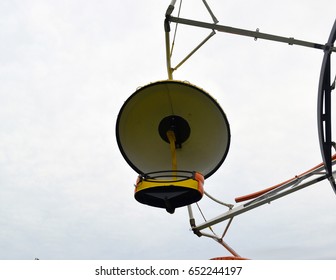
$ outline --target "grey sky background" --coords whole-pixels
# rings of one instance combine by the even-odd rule
[[[167,79],[163,22],[165,12],[170,2],[165,0],[125,1],[31,0],[2,0],[0,7],[0,259],[152,259],[206,259],[230,254],[222,247],[207,237],[199,238],[190,231],[187,208],[179,208],[172,216],[165,211],[140,204],[133,199],[134,185],[137,175],[127,164],[118,150],[115,135],[116,117],[124,101],[139,87],[155,81]],[[234,203],[234,198],[277,184],[322,162],[318,144],[316,114],[317,90],[323,51],[227,34],[218,33],[174,74],[175,79],[188,81],[204,89],[217,99],[227,116],[231,129],[231,146],[227,158],[219,170],[205,181],[205,190],[213,196],[228,203]],[[255,259],[336,259],[336,197],[328,182],[324,181],[315,185],[235,218],[224,240],[244,257]],[[207,0],[220,24],[300,39],[325,44],[335,19],[335,2],[331,0],[260,1],[231,1]],[[209,30],[179,25],[173,57],[173,66],[208,34]],[[210,21],[210,17],[200,0],[184,0],[181,15],[190,19]],[[205,198],[199,203],[207,219],[223,213],[226,209]],[[224,222],[214,229],[219,233],[226,227]],[[335,56],[332,63],[335,75]],[[203,222],[198,215],[197,222]]]

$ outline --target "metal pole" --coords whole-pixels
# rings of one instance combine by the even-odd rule
[[[169,80],[173,80],[173,76],[172,73],[173,71],[171,66],[171,62],[170,47],[170,36],[169,32],[165,32],[166,46],[166,61],[168,77]]]
[[[239,206],[228,211],[223,214],[216,217],[204,223],[198,225],[193,228],[194,231],[199,231],[229,219],[263,205],[270,202],[302,189],[322,181],[328,177],[326,174],[303,184],[297,186],[293,188],[288,189],[280,193],[275,194],[272,196],[266,196],[262,199],[256,199],[255,203],[253,201]]]
[[[169,20],[170,16],[174,9],[174,6],[176,2],[176,0],[172,0],[170,4],[167,9],[165,16],[166,16],[164,23],[165,34],[166,48],[166,60],[168,76],[168,79],[171,80],[173,79],[172,73],[173,71],[171,67],[171,58],[170,39],[170,24]]]
[[[186,62],[195,52],[209,40],[212,36],[216,34],[215,31],[212,31],[199,45],[184,58],[178,65],[171,69],[173,71],[177,70],[180,66]]]
[[[187,19],[168,16],[167,19],[172,22],[199,27],[215,30],[221,32],[250,37],[257,39],[259,38],[262,39],[286,43],[290,45],[298,45],[323,50],[327,47],[323,44],[315,43],[311,42],[294,39],[293,37],[289,37],[289,38],[260,32],[258,31],[253,31],[215,24],[198,21]],[[331,46],[331,51],[336,52],[336,47]]]
[[[210,15],[211,16],[214,23],[218,23],[218,20],[217,19],[210,8],[206,1],[207,0],[202,0],[204,4]]]

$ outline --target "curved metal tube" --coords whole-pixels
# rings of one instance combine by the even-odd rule
[[[318,134],[321,152],[328,179],[332,187],[336,195],[336,185],[335,180],[332,174],[332,151],[331,112],[331,93],[332,89],[331,80],[331,59],[330,59],[333,47],[336,37],[336,19],[335,21],[329,37],[328,42],[325,46],[320,76],[318,92],[317,112],[318,124]]]

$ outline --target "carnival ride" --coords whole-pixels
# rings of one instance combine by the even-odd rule
[[[232,254],[228,257],[221,257],[213,259],[244,259],[223,240],[234,217],[270,202],[327,179],[336,194],[336,187],[333,166],[336,162],[336,156],[332,152],[336,145],[332,140],[332,126],[331,93],[335,88],[335,79],[331,75],[331,54],[336,51],[334,44],[336,37],[336,19],[333,25],[327,44],[314,43],[260,32],[259,29],[253,31],[220,25],[206,1],[202,0],[214,23],[203,22],[172,16],[177,1],[172,0],[166,12],[164,23],[166,54],[166,60],[168,79],[151,83],[140,88],[126,100],[119,113],[116,125],[116,135],[118,146],[125,160],[139,175],[136,182],[134,196],[138,202],[151,206],[165,209],[171,214],[179,207],[187,207],[191,229],[198,236],[205,236],[213,239],[222,245]],[[214,174],[223,163],[229,150],[231,135],[229,123],[224,112],[214,98],[203,89],[187,82],[174,80],[173,73],[181,66],[217,32],[221,32],[284,43],[322,50],[324,54],[320,73],[317,102],[317,113],[318,133],[322,162],[314,167],[281,183],[260,191],[235,198],[237,205],[227,204],[211,196],[204,190],[204,180]],[[171,66],[172,46],[170,39],[171,23],[188,25],[212,30],[210,34],[175,67]],[[229,209],[226,212],[202,223],[195,222],[192,205],[200,200],[204,195]],[[218,235],[213,231],[212,226],[225,221],[228,221],[222,235]],[[210,228],[210,233],[203,231]]]

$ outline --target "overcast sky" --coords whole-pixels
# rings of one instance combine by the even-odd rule
[[[120,1],[104,0],[95,1],[63,0],[1,0],[0,8],[0,259],[204,259],[229,255],[225,249],[211,239],[194,235],[190,230],[187,208],[179,208],[172,216],[163,209],[152,208],[138,203],[133,196],[136,174],[123,158],[117,146],[115,135],[115,126],[117,115],[124,101],[139,87],[155,81],[167,79],[163,22],[169,0]],[[231,129],[231,146],[226,160],[217,172],[205,181],[205,190],[215,198],[234,204],[234,198],[277,184],[322,162],[318,141],[316,113],[317,91],[323,52],[319,50],[221,33],[217,34],[173,75],[176,80],[186,80],[203,88],[217,99],[227,116]],[[224,240],[241,255],[253,259],[336,259],[336,197],[328,181],[322,182],[235,218]],[[335,0],[247,1],[207,0],[220,24],[300,39],[325,44],[335,19]],[[209,34],[209,30],[179,25],[172,60],[174,66],[197,44]],[[212,22],[201,0],[183,0],[181,17]],[[206,218],[211,219],[227,210],[204,197],[200,204]],[[216,231],[221,235],[226,223],[215,226]],[[336,61],[333,56],[333,74]],[[203,220],[197,215],[197,223]]]

